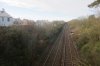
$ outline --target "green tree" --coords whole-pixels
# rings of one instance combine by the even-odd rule
[[[100,3],[100,0],[95,0],[94,2],[88,5],[88,7],[92,8],[93,7],[98,7]]]

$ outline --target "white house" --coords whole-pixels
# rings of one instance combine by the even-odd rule
[[[0,12],[0,26],[8,26],[12,25],[15,20],[15,19],[10,16],[3,8]]]

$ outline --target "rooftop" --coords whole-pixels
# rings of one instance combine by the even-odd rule
[[[4,10],[6,9],[2,9],[0,12],[0,17],[12,17]]]

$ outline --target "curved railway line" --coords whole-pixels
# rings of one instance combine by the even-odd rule
[[[45,51],[45,52],[41,58],[40,60],[42,61],[38,62],[36,66],[78,66],[78,61],[79,59],[78,52],[74,44],[73,45],[73,41],[70,34],[70,29],[68,24],[66,23],[63,28],[57,39],[51,48],[47,48],[51,50]]]

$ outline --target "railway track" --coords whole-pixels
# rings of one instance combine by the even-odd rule
[[[42,63],[37,63],[39,64],[35,66],[78,66],[78,58],[79,60],[78,52],[74,44],[73,43],[72,39],[70,35],[70,29],[68,24],[66,23],[64,26],[62,31],[59,35],[53,46],[50,48],[48,49],[50,49],[48,53],[49,54],[47,54],[42,57],[41,58]]]

